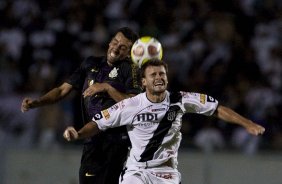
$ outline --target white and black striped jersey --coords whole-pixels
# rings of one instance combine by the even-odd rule
[[[212,115],[218,106],[217,100],[208,95],[188,92],[180,92],[173,96],[174,95],[166,90],[166,97],[161,103],[154,103],[148,100],[146,93],[142,93],[134,97],[122,101],[105,110],[102,111],[94,116],[93,119],[98,125],[99,129],[104,130],[114,127],[126,125],[132,145],[127,163],[130,165],[141,166],[145,165],[154,167],[166,162],[170,159],[172,162],[174,168],[177,168],[177,158],[178,150],[182,136],[180,132],[181,124],[181,120],[184,113],[196,113],[208,116]],[[178,96],[176,101],[174,98]]]

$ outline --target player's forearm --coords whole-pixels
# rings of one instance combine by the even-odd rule
[[[30,104],[31,109],[32,108],[34,108],[50,104],[52,104],[58,101],[64,97],[61,94],[60,90],[57,88],[55,88],[53,89],[44,95],[37,99],[32,102],[34,103]]]
[[[248,125],[253,123],[252,121],[242,116],[231,109],[227,107],[220,105],[219,105],[217,109],[216,116],[220,119],[227,122],[240,125],[244,127],[247,127]]]
[[[88,123],[78,131],[78,139],[82,139],[89,138],[99,133],[100,131],[96,122],[91,121],[91,122]]]
[[[54,88],[48,92],[47,93],[36,100],[33,101],[31,105],[30,103],[30,107],[33,108],[42,106],[55,103],[62,99],[69,94],[72,88],[73,87],[69,84],[65,83],[60,86],[55,88]]]
[[[113,99],[117,102],[118,102],[127,98],[135,96],[134,94],[129,94],[123,93],[117,90],[109,84],[106,83],[105,85],[107,86],[105,88],[107,92],[111,97]]]

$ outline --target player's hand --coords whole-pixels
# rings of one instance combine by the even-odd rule
[[[79,139],[78,138],[78,132],[73,128],[75,127],[67,127],[64,132],[63,135],[63,136],[67,141],[71,141]]]
[[[265,128],[260,125],[256,124],[252,122],[252,123],[249,124],[246,128],[247,132],[253,135],[261,135],[265,132]]]
[[[86,89],[83,93],[83,97],[86,98],[84,97],[92,96],[98,93],[106,91],[106,87],[107,83],[97,83],[93,84]]]
[[[23,113],[27,111],[32,108],[33,100],[30,98],[24,98],[24,100],[22,102],[21,106],[21,110]]]

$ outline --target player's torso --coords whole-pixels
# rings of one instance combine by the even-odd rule
[[[84,91],[90,86],[96,83],[107,83],[113,86],[117,90],[124,93],[126,90],[125,84],[125,80],[121,64],[117,64],[116,66],[109,66],[107,63],[105,58],[104,58],[98,63],[94,63],[96,62],[91,63],[87,66],[85,79],[82,92],[83,91]],[[84,103],[86,110],[88,113],[89,117],[93,117],[93,115],[100,111],[109,107],[116,103],[106,92],[102,92],[94,95],[90,97],[84,98]]]
[[[117,89],[118,90],[124,92],[125,90],[123,73],[122,72],[123,70],[121,69],[122,65],[120,64],[118,64],[114,66],[109,66],[105,60],[105,58],[98,64],[97,65],[94,61],[91,66],[90,64],[87,68],[85,80],[83,88],[83,91],[89,87],[91,85],[95,83],[107,83],[114,84]]]
[[[137,108],[138,108],[138,112],[132,118],[132,125],[128,127],[128,133],[132,143],[131,157],[134,157],[136,161],[146,161],[152,159],[157,159],[161,158],[166,157],[170,154],[176,154],[179,144],[181,140],[181,135],[180,131],[181,127],[180,115],[181,111],[168,111],[170,107],[169,99],[167,97],[162,103],[152,103],[145,99],[143,95],[140,99],[140,104]],[[169,121],[168,118],[174,118],[174,121]],[[134,111],[136,112],[136,108]]]

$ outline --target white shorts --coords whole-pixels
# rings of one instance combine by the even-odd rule
[[[161,167],[159,168],[146,168],[148,169],[140,168],[131,168],[126,170],[123,176],[120,177],[120,184],[169,184],[179,184],[181,180],[181,174],[175,169],[168,167]]]

